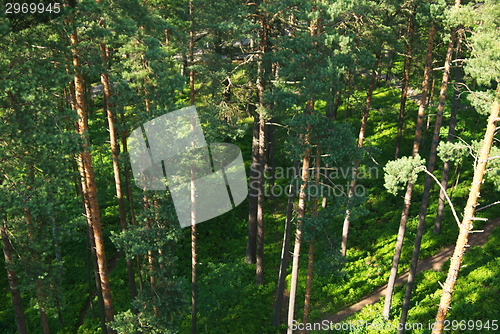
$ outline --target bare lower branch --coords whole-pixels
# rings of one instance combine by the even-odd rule
[[[451,208],[451,209],[456,221],[459,228],[461,227],[461,224],[457,214],[453,205],[450,198],[449,197],[444,188],[438,180],[433,174],[429,172],[425,166],[421,166],[420,168],[435,180],[435,181],[439,186],[444,194]]]
[[[476,211],[480,211],[489,207],[496,205],[496,204],[500,204],[500,201],[495,201],[497,202],[494,202],[480,208],[476,209]]]

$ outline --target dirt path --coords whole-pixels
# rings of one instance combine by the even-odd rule
[[[360,310],[365,306],[375,303],[386,294],[387,285],[378,288],[369,295],[364,297],[359,302],[348,307],[335,314],[331,314],[323,319],[336,323],[340,322]],[[455,246],[454,244],[446,247],[431,257],[419,261],[417,268],[418,272],[432,269],[436,271],[440,270],[443,264],[450,258],[454,250]],[[480,233],[472,233],[469,237],[469,245],[472,247],[485,245],[493,229],[500,225],[500,219],[498,218],[484,226],[484,232]],[[408,271],[406,271],[395,280],[397,285],[405,283],[408,277]]]

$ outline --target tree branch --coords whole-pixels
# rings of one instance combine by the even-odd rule
[[[438,180],[433,174],[429,172],[425,166],[421,166],[420,168],[435,180],[435,181],[439,186],[443,192],[450,206],[456,221],[459,228],[461,228],[461,224],[451,200],[446,192],[446,191],[439,181]]]
[[[489,207],[493,206],[497,204],[500,204],[500,201],[495,201],[497,202],[494,202],[490,204],[475,210],[476,212],[479,211],[480,211]]]

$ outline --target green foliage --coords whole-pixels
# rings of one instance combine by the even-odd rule
[[[472,57],[466,61],[465,71],[474,78],[480,85],[489,85],[493,82],[500,82],[500,42],[498,39],[498,30],[500,27],[500,6],[497,1],[491,0],[487,0],[476,5],[470,4],[464,10],[466,15],[473,30],[470,40],[470,44],[472,48]]]
[[[456,164],[461,164],[464,159],[467,155],[471,155],[475,158],[478,156],[482,141],[473,141],[470,145],[462,141],[454,143],[446,142],[440,142],[438,149],[438,155],[442,161],[450,161]],[[492,146],[490,152],[490,157],[487,166],[487,170],[485,174],[485,180],[493,183],[497,189],[500,187],[500,149],[496,146]]]
[[[449,142],[441,141],[438,146],[437,151],[438,149],[438,157],[443,161],[448,161],[452,162],[456,164],[460,164],[465,156],[469,151],[469,146],[461,142],[453,143],[455,142]]]
[[[385,181],[384,186],[391,194],[396,195],[400,191],[405,189],[408,182],[415,183],[418,175],[418,172],[422,169],[419,167],[425,166],[425,160],[417,154],[415,157],[403,157],[393,161],[388,162],[384,168],[385,175],[384,176]]]
[[[306,149],[311,149],[311,156],[316,155],[316,148],[319,148],[322,156],[322,163],[337,167],[343,167],[348,166],[360,155],[352,129],[351,125],[334,122],[330,119],[320,115],[314,114],[301,114],[290,120],[288,125],[291,130],[288,142],[290,146],[290,151],[292,151],[291,160],[296,160],[302,157]],[[308,142],[303,142],[306,135]]]
[[[121,137],[144,122],[189,103],[187,72],[195,70],[195,100],[208,142],[237,142],[249,162],[252,117],[262,110],[268,122],[276,124],[274,146],[277,166],[287,167],[310,148],[312,162],[317,148],[331,171],[351,171],[354,160],[362,160],[357,182],[366,192],[347,201],[346,190],[353,173],[323,179],[320,191],[308,183],[307,213],[303,222],[304,242],[316,240],[311,320],[344,307],[386,282],[391,259],[401,202],[385,193],[381,176],[370,174],[370,170],[392,158],[400,89],[393,85],[400,73],[407,41],[414,41],[411,87],[419,85],[428,24],[435,21],[439,37],[458,24],[466,26],[466,75],[464,83],[473,90],[467,97],[480,114],[489,113],[498,77],[498,6],[494,1],[472,2],[459,10],[445,11],[446,1],[297,1],[221,2],[193,0],[194,18],[191,26],[187,1],[104,1],[83,0],[64,7],[59,15],[0,15],[0,219],[5,219],[14,248],[15,268],[19,279],[30,334],[39,331],[39,307],[46,309],[52,333],[100,333],[97,312],[84,312],[88,296],[94,311],[98,309],[97,299],[89,297],[95,291],[86,222],[80,197],[80,178],[73,158],[81,149],[81,139],[74,131],[76,116],[69,99],[73,74],[72,51],[78,54],[89,106],[89,134],[107,252],[116,317],[113,326],[119,333],[158,333],[189,332],[190,233],[178,229],[173,204],[168,194],[144,193],[132,184],[132,207],[127,203],[127,219],[134,208],[137,224],[120,232],[106,119],[102,109],[103,98],[100,76],[104,70],[110,75],[112,86],[111,106],[116,116]],[[265,200],[265,285],[254,286],[254,266],[243,264],[248,211],[244,205],[199,226],[199,331],[211,333],[277,333],[270,325],[276,283],[274,275],[281,250],[285,197]],[[482,250],[472,250],[458,284],[450,317],[498,318],[494,296],[498,295],[497,254],[492,243]],[[467,110],[459,110],[457,132],[472,146],[441,144],[439,156],[456,164],[453,199],[458,205],[464,205],[473,169],[472,157],[459,158],[459,153],[476,152],[484,123]],[[417,195],[422,189],[415,176],[424,159],[406,157],[386,164],[385,187],[394,194],[412,180]],[[412,319],[424,321],[433,316],[442,273],[428,273],[419,277]],[[363,150],[357,148],[356,137],[371,75],[380,56],[380,74],[391,74],[386,83],[381,76],[374,93]],[[443,226],[443,235],[424,234],[422,254],[429,255],[454,239],[457,227],[450,223]],[[144,285],[137,298],[131,302],[126,285],[125,259],[143,264],[138,280]],[[0,292],[0,327],[5,333],[16,331],[9,292],[5,289]],[[490,198],[500,186],[500,159],[491,159],[482,197]],[[341,224],[348,204],[352,215],[348,257],[340,257]],[[416,104],[408,103],[402,150],[411,147]],[[405,270],[416,223],[416,208],[411,208],[401,266]],[[314,195],[327,197],[327,204],[314,218],[309,209]],[[381,309],[378,303],[356,317],[377,320]],[[267,21],[269,43],[263,54],[258,48],[262,38],[262,20]],[[298,295],[303,296],[307,262],[301,261]],[[188,63],[190,29],[194,37],[194,63]],[[255,89],[261,81],[264,85],[264,106],[260,105]],[[415,36],[406,36],[408,19],[416,22]],[[338,92],[341,96],[335,122],[331,117]],[[78,32],[78,45],[72,49],[68,34]],[[107,62],[100,57],[102,43],[110,50]],[[441,39],[433,54],[443,59]],[[314,101],[314,112],[304,112],[308,100]],[[122,172],[128,164],[127,154],[121,153]],[[38,298],[37,282],[41,281],[44,298]],[[0,286],[8,287],[6,274],[0,276]],[[403,290],[396,290],[396,303],[400,303]],[[429,136],[424,134],[423,152],[429,144]],[[498,147],[492,148],[491,157],[499,156]],[[280,179],[275,184],[286,185],[291,181]],[[316,25],[322,32],[310,34]],[[154,254],[151,268],[147,255]],[[499,211],[488,211],[485,215],[494,216]],[[296,310],[304,305],[299,297]],[[462,98],[463,109],[470,106]],[[343,192],[328,192],[341,187]],[[31,224],[25,222],[29,211]]]

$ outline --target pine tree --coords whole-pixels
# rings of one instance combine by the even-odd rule
[[[7,269],[7,274],[9,285],[10,292],[15,315],[16,324],[18,333],[23,334],[28,334],[26,323],[23,302],[21,297],[21,293],[19,287],[19,281],[17,275],[17,273],[13,267],[13,250],[12,245],[8,236],[7,222],[7,216],[5,215],[2,222],[0,233],[1,231],[2,245],[5,262]]]
[[[102,231],[94,172],[90,152],[90,147],[88,133],[88,117],[87,102],[85,96],[85,82],[81,70],[79,44],[78,30],[74,27],[69,37],[71,47],[75,96],[74,105],[78,116],[77,131],[82,140],[82,150],[78,155],[77,159],[81,178],[83,194],[86,204],[86,217],[94,237],[97,261],[105,311],[106,319],[109,322],[113,321],[114,313],[111,295],[107,265],[105,254]]]
[[[472,35],[469,39],[472,55],[466,64],[465,71],[479,83],[489,88],[497,86],[494,94],[484,137],[480,147],[474,167],[474,174],[463,216],[457,240],[444,286],[432,333],[437,334],[442,333],[446,317],[452,301],[452,296],[465,251],[468,245],[468,237],[472,230],[476,208],[487,165],[492,160],[489,156],[492,148],[499,119],[500,107],[500,91],[499,86],[500,80],[499,61],[497,56],[499,48],[499,44],[495,34],[499,27],[498,22],[493,19],[500,8],[496,1],[487,1],[475,7],[471,4],[461,11],[457,9],[451,12],[451,15],[465,26],[472,26]]]
[[[453,143],[455,139],[455,130],[457,123],[457,115],[460,104],[460,87],[457,86],[462,83],[462,67],[460,59],[462,58],[462,48],[463,36],[464,32],[462,27],[457,30],[457,41],[455,58],[460,61],[456,62],[454,85],[454,94],[450,116],[447,140],[448,143]],[[441,190],[440,193],[436,218],[434,225],[434,233],[439,234],[441,230],[445,203],[445,192],[448,188],[448,182],[451,165],[451,161],[445,161],[444,164],[441,182],[441,186],[445,191]]]
[[[393,294],[403,242],[406,229],[406,224],[408,220],[414,186],[414,181],[410,180],[407,185],[404,197],[404,202],[397,237],[391,270],[387,286],[387,290],[384,303],[383,316],[386,320],[389,318]],[[436,29],[434,22],[431,22],[429,31],[426,55],[426,60],[422,85],[422,92],[419,105],[412,153],[412,157],[416,158],[418,154],[420,146],[428,92],[430,83],[429,80],[431,71],[432,59],[432,54]]]
[[[409,308],[410,301],[415,278],[422,237],[425,229],[425,221],[430,194],[430,191],[434,181],[429,174],[426,177],[419,215],[419,219],[415,239],[410,268],[403,306],[400,320],[400,324],[405,324]],[[430,174],[434,172],[437,155],[437,150],[444,109],[445,101],[447,97],[447,88],[450,75],[452,58],[456,36],[456,28],[453,26],[451,33],[450,40],[448,44],[443,73],[442,84],[441,86],[433,136],[432,139],[430,153],[428,161],[427,170]],[[460,1],[456,0],[455,8],[460,8]],[[403,329],[398,332],[402,333]]]
[[[415,12],[413,8],[409,9],[413,11],[408,18],[408,26],[406,36],[407,39],[406,44],[406,49],[402,82],[401,93],[401,98],[399,114],[398,123],[398,131],[396,139],[395,158],[396,160],[400,153],[401,138],[403,130],[408,90],[409,89],[410,73],[413,55],[413,50],[415,23]]]

